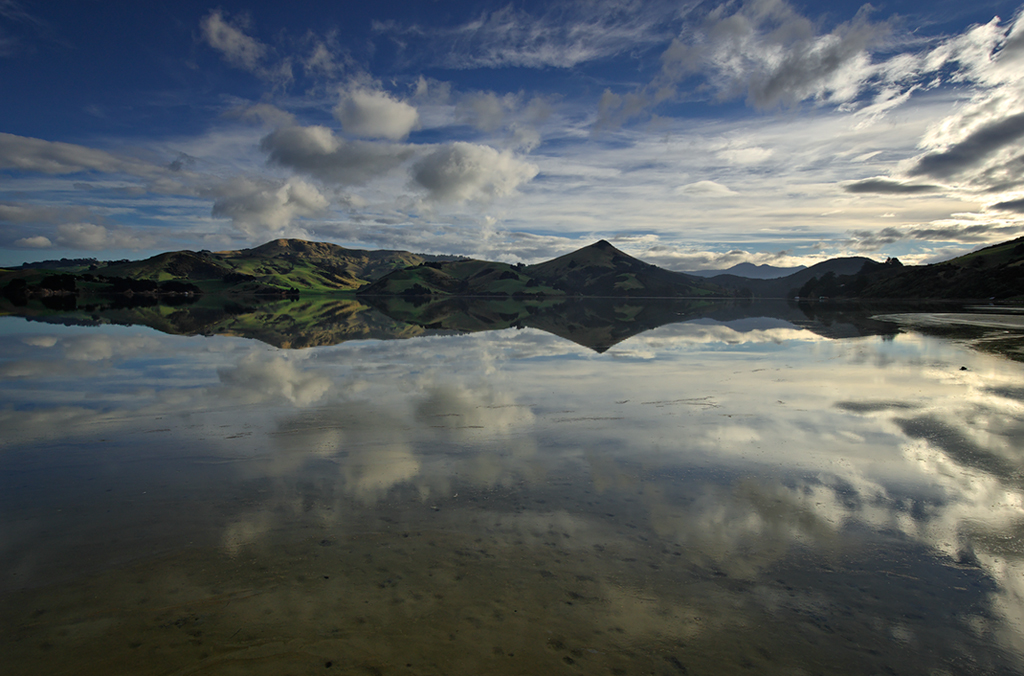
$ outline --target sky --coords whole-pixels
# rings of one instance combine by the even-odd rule
[[[905,263],[929,263],[1024,235],[1024,19],[1017,3],[901,0],[877,3],[604,1],[524,2],[479,1],[279,2],[117,2],[0,0],[0,265],[59,258],[138,259],[167,250],[234,250],[286,236],[334,243],[353,248],[456,254],[510,262],[538,262],[603,239],[649,262],[680,271],[723,268],[742,262],[782,266],[807,265],[838,256],[897,257]]]

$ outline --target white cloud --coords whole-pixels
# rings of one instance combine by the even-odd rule
[[[357,89],[343,93],[340,101],[334,109],[334,113],[346,132],[358,136],[370,138],[382,138],[396,141],[404,139],[419,124],[419,116],[415,107],[382,91],[373,91],[365,89]]]
[[[248,403],[253,403],[283,399],[298,407],[305,407],[320,401],[331,389],[333,385],[330,379],[308,368],[300,368],[301,358],[273,356],[254,352],[243,357],[235,366],[218,369],[218,376],[231,395]]]
[[[868,10],[862,9],[853,20],[840,25],[827,34],[819,34],[813,23],[782,0],[752,0],[731,13],[725,3],[712,10],[700,25],[686,28],[662,56],[664,74],[669,81],[677,81],[693,73],[706,73],[712,88],[724,99],[745,95],[749,103],[759,108],[789,105],[811,98],[831,103],[841,103],[853,100],[874,72],[868,50],[891,31],[886,24],[873,24],[868,19]]]
[[[722,149],[716,153],[718,157],[732,164],[757,164],[763,162],[772,156],[774,150],[755,146],[756,147],[743,147]]]
[[[453,27],[424,30],[422,26],[403,27],[393,23],[375,22],[377,32],[398,36],[404,44],[426,39],[430,58],[435,64],[454,69],[516,67],[539,68],[551,67],[566,68],[662,43],[670,37],[670,25],[683,11],[675,2],[601,1],[561,2],[549,5],[543,13],[532,13],[509,4],[497,10],[481,13],[475,18]]]
[[[483,131],[493,131],[502,125],[508,112],[514,108],[517,102],[515,95],[509,94],[500,97],[493,92],[476,92],[462,97],[456,108],[456,114],[459,120],[469,124]]]
[[[262,139],[259,147],[269,155],[269,162],[313,176],[325,182],[341,185],[360,184],[386,175],[414,155],[414,149],[408,145],[345,140],[337,137],[329,128],[321,126],[281,128]]]
[[[74,144],[50,141],[0,132],[0,169],[13,169],[51,174],[67,174],[88,171],[96,171],[110,173],[128,173],[138,175],[150,175],[157,171],[157,167],[134,160],[119,157],[107,152]]]
[[[259,103],[240,106],[226,113],[230,117],[235,117],[249,123],[272,127],[283,127],[294,126],[296,122],[295,115],[268,103]]]
[[[270,51],[268,47],[258,40],[246,34],[247,20],[236,18],[235,24],[227,21],[219,10],[214,10],[200,22],[200,30],[204,41],[211,47],[220,52],[228,63],[235,67],[249,72],[267,81],[280,86],[291,82],[293,77],[290,59],[284,59],[268,66],[264,65]]]
[[[416,184],[427,189],[431,198],[436,200],[459,202],[472,199],[486,199],[509,195],[520,185],[534,178],[539,171],[536,165],[518,159],[509,151],[500,152],[490,147],[461,142],[455,143],[438,148],[422,159],[413,168],[413,178]]]
[[[268,237],[304,233],[292,225],[296,218],[324,215],[329,206],[329,202],[314,185],[294,177],[282,183],[273,183],[241,178],[232,181],[212,191],[217,197],[212,210],[212,216],[230,218],[237,229],[251,238],[259,239]]]
[[[241,28],[226,21],[220,11],[213,11],[201,21],[200,25],[203,38],[211,47],[221,52],[227,61],[237,67],[253,72],[258,70],[260,62],[267,51],[267,47],[257,40],[245,34]]]
[[[152,238],[131,232],[127,229],[118,227],[108,227],[91,223],[66,223],[57,226],[57,243],[68,248],[95,251],[107,249],[141,249],[152,245]]]
[[[34,236],[16,240],[14,243],[15,246],[29,248],[48,248],[52,247],[52,243],[49,238],[42,236]]]
[[[724,185],[710,180],[703,180],[698,182],[682,185],[675,189],[676,193],[709,196],[721,196],[736,195],[737,193]]]

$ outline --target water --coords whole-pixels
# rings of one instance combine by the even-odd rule
[[[67,326],[0,318],[0,649],[4,674],[881,674],[1024,673],[1024,365],[1014,359],[1021,343],[1012,313],[965,321],[941,314],[889,313],[887,319],[750,309],[690,314],[638,335],[569,323],[557,335],[529,326],[459,335],[435,319],[434,332],[403,324],[407,340],[358,340],[291,351],[239,336],[168,335],[140,326]],[[543,312],[533,312],[533,325],[551,325]]]

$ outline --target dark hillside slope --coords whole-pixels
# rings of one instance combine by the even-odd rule
[[[670,271],[644,262],[626,254],[603,239],[593,244],[568,254],[543,263],[525,266],[524,272],[538,280],[570,295],[656,297],[676,297],[722,295],[732,295],[714,283],[683,273]]]
[[[722,275],[710,278],[710,281],[723,287],[739,291],[749,291],[751,295],[761,298],[784,298],[793,296],[809,281],[815,278],[821,279],[827,275],[838,276],[855,275],[867,264],[876,264],[873,260],[863,257],[849,257],[828,260],[784,277],[773,279],[752,279],[730,275]]]
[[[1002,299],[1024,300],[1024,236],[1011,241],[995,245],[940,263],[922,266],[909,266],[867,272],[868,283],[857,295],[867,298]]]

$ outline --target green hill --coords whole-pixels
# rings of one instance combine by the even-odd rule
[[[639,260],[620,251],[605,240],[549,261],[529,266],[473,260],[450,262],[430,263],[394,272],[358,291],[367,295],[439,296],[497,296],[540,297],[546,296],[659,297],[732,296],[733,293],[705,280],[682,273],[669,271]]]
[[[100,266],[90,272],[95,276],[120,277],[158,281],[182,278],[197,284],[206,291],[268,292],[291,289],[318,291],[355,290],[390,272],[427,261],[448,258],[415,254],[403,251],[373,251],[349,249],[333,244],[292,239],[278,239],[255,248],[236,251],[210,252],[183,251],[161,254],[142,261],[117,263]]]

